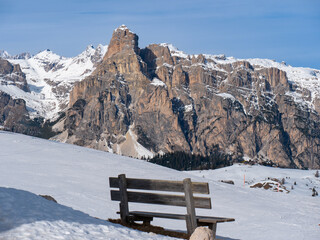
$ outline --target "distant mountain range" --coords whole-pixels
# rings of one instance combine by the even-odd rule
[[[52,139],[135,157],[150,156],[167,152],[182,151],[208,156],[218,149],[231,156],[233,160],[254,160],[260,162],[269,162],[285,167],[320,168],[320,117],[320,71],[315,69],[294,67],[267,59],[237,59],[220,55],[210,55],[206,54],[190,55],[179,50],[170,44],[152,44],[141,50],[138,45],[138,36],[124,25],[114,30],[109,46],[100,45],[95,49],[91,46],[75,58],[66,58],[59,56],[48,50],[43,51],[34,56],[23,54],[13,57],[4,51],[0,52],[0,112],[2,116],[0,123],[3,127],[13,131],[36,135],[43,131],[44,126],[56,133]]]

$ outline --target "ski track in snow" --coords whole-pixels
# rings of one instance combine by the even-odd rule
[[[41,239],[36,236],[50,236],[50,239],[101,239],[132,239],[162,239],[157,235],[143,234],[91,218],[96,217],[101,219],[118,218],[118,202],[110,201],[109,177],[124,173],[129,177],[158,179],[181,180],[189,176],[195,181],[209,181],[213,210],[197,210],[197,214],[225,217],[235,217],[235,222],[218,224],[217,232],[218,238],[231,240],[240,239],[251,240],[262,239],[295,239],[318,240],[320,233],[320,197],[312,197],[310,188],[315,187],[320,193],[320,179],[314,176],[315,170],[299,170],[272,168],[260,166],[234,165],[230,167],[215,170],[182,172],[177,171],[142,161],[91,149],[36,138],[7,132],[0,131],[0,184],[0,239],[33,239]],[[286,178],[285,186],[290,190],[289,194],[249,187],[255,183],[265,181],[266,177],[275,178]],[[130,210],[138,210],[185,213],[185,208],[153,205],[130,204]],[[39,199],[30,193],[53,196],[60,204],[68,207],[59,206],[50,217],[48,212],[53,203],[41,199],[41,204],[32,204],[33,200],[23,201],[25,205],[21,204],[21,198],[28,199]],[[171,229],[186,230],[184,221],[161,219],[155,219],[154,224]],[[70,221],[60,215],[61,209],[65,209],[67,217],[74,220]],[[235,186],[220,182],[220,180],[234,180]],[[297,184],[293,190],[289,189],[295,180]],[[13,225],[8,231],[8,224],[13,221]],[[12,204],[22,205],[20,209]],[[245,174],[246,184],[242,183]],[[82,212],[74,212],[71,208]],[[26,222],[21,224],[16,221]]]

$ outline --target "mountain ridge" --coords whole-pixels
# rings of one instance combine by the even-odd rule
[[[95,68],[82,78],[67,87],[62,103],[66,114],[53,128],[61,133],[54,138],[56,140],[137,157],[148,156],[158,153],[177,151],[184,151],[208,156],[218,146],[220,150],[230,154],[234,160],[249,158],[259,161],[270,161],[284,167],[315,168],[320,166],[320,134],[317,129],[320,123],[319,116],[320,70],[306,68],[297,68],[265,59],[237,59],[220,55],[201,54],[197,55],[188,55],[169,44],[152,44],[142,49],[137,45],[139,37],[124,26],[120,26],[113,33],[108,49]],[[59,64],[50,66],[49,71],[56,68],[59,72]],[[70,99],[65,100],[70,94]]]

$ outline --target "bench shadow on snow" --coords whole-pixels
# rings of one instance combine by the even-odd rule
[[[82,212],[45,199],[37,195],[27,191],[11,188],[0,187],[0,233],[14,229],[24,224],[29,224],[41,221],[51,222],[62,221],[71,223],[100,225],[109,226],[116,226],[119,228],[124,228],[123,226],[116,224],[116,225],[107,221],[94,218]],[[240,239],[229,238],[218,236],[217,237],[222,240],[238,240]]]
[[[112,223],[92,217],[82,212],[56,203],[52,201],[49,201],[35,194],[22,190],[0,187],[0,233],[6,231],[16,228],[22,225],[42,221],[52,222],[57,221],[62,221],[72,223],[86,224],[105,225],[112,226]]]

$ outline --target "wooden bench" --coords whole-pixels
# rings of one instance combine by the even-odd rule
[[[120,201],[120,213],[122,223],[128,223],[136,221],[143,221],[143,223],[148,225],[155,218],[165,218],[186,220],[188,234],[192,234],[197,226],[207,226],[213,230],[215,239],[217,223],[235,221],[235,218],[228,218],[205,216],[196,216],[195,208],[211,209],[211,201],[210,197],[203,197],[193,196],[193,193],[200,194],[209,194],[209,188],[208,183],[198,182],[194,182],[192,183],[190,178],[187,178],[182,181],[156,180],[148,179],[141,179],[127,178],[123,173],[117,177],[110,177],[109,180],[110,188],[118,188],[118,190],[111,190],[111,200]],[[128,202],[180,206],[186,207],[187,214],[180,214],[138,211],[129,211]],[[183,195],[161,194],[150,191],[159,191],[183,193]],[[150,190],[149,192],[146,191],[142,192],[127,191],[127,189]]]

